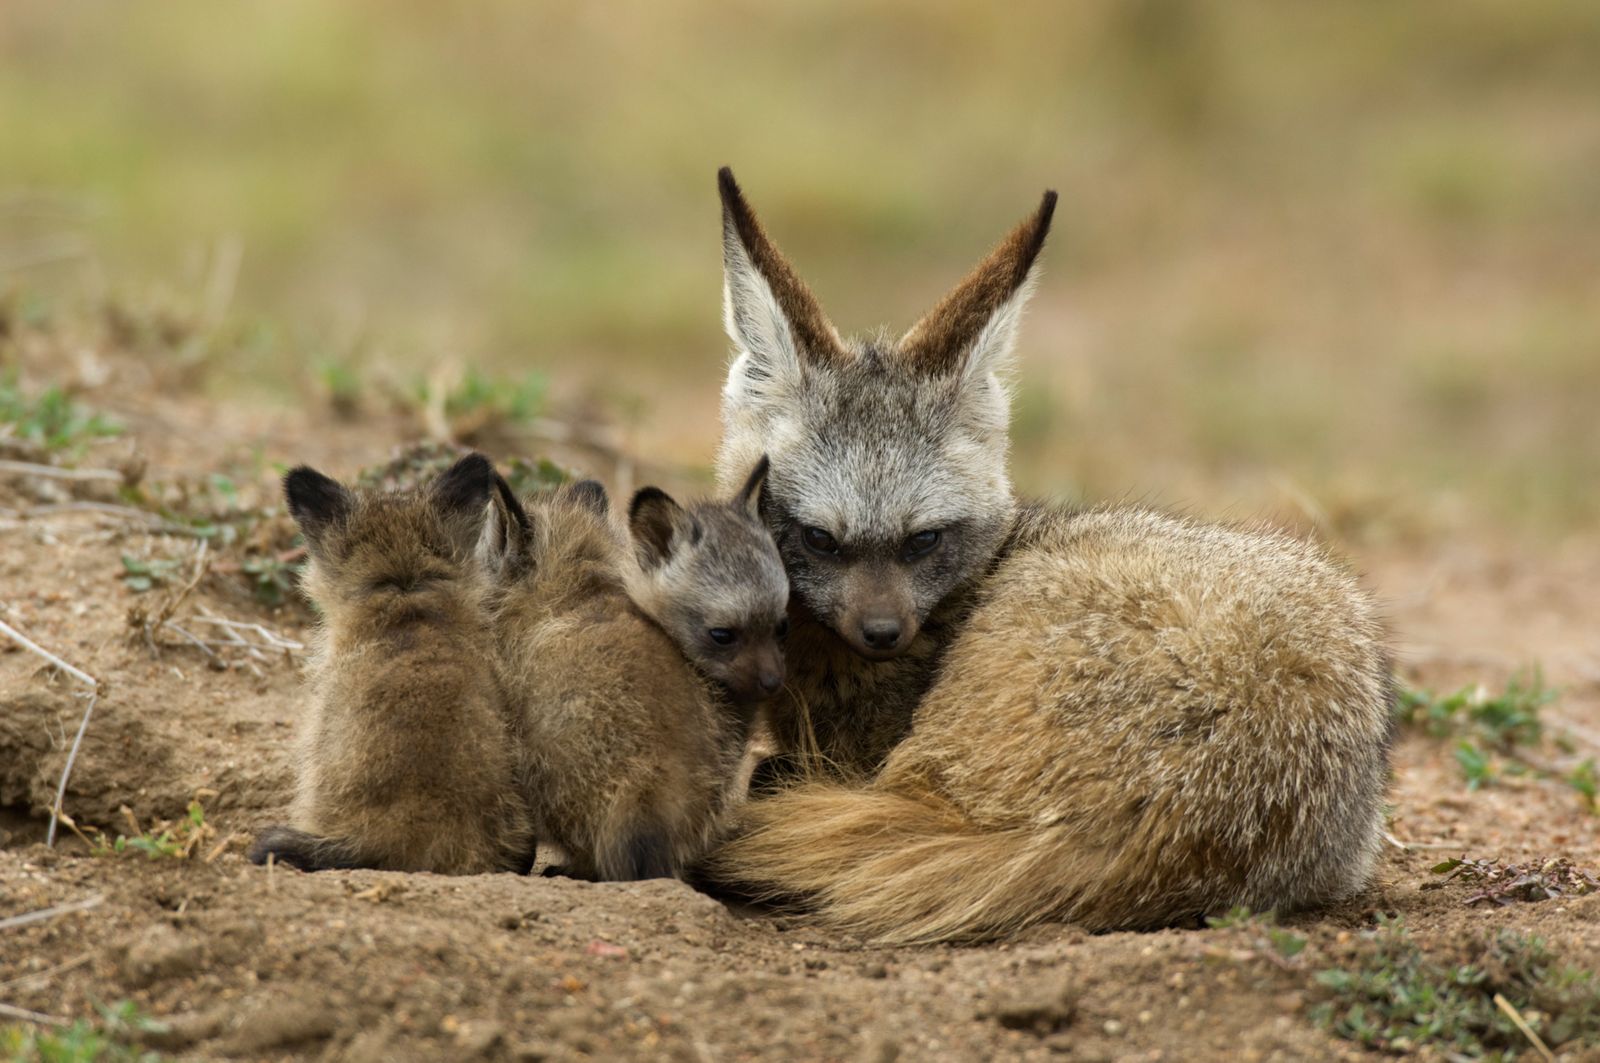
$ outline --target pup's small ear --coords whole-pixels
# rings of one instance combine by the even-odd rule
[[[759,507],[761,492],[766,481],[770,466],[769,457],[763,454],[735,498],[735,502],[752,516],[759,518]]]
[[[479,560],[493,573],[504,575],[516,567],[525,554],[528,541],[531,535],[531,521],[525,509],[505,479],[496,472],[494,479],[494,497],[485,526],[478,540],[477,553]]]
[[[430,487],[430,496],[435,505],[448,514],[470,516],[478,515],[494,492],[496,475],[490,460],[481,454],[474,453],[462,458],[437,478]]]
[[[299,466],[289,472],[284,478],[284,489],[289,511],[304,535],[309,545],[314,548],[318,546],[328,528],[344,520],[349,514],[354,504],[353,496],[343,485],[307,466]]]
[[[604,517],[609,515],[609,496],[603,484],[595,479],[586,479],[568,485],[565,490],[572,501],[590,510],[597,516]]]
[[[644,487],[637,492],[630,503],[628,519],[630,533],[641,565],[648,569],[666,562],[680,542],[698,543],[700,531],[690,514],[664,491],[654,487]]]

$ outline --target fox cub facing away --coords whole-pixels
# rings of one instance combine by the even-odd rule
[[[528,813],[515,785],[516,745],[509,708],[499,692],[490,658],[489,574],[477,555],[484,534],[496,477],[487,459],[471,454],[424,489],[386,493],[353,491],[309,468],[296,468],[285,479],[289,509],[304,534],[311,559],[305,587],[323,615],[312,665],[314,696],[302,732],[290,826],[267,829],[249,852],[258,864],[270,857],[307,870],[358,867],[462,874],[531,868],[535,846]]]
[[[732,502],[681,506],[656,488],[642,489],[631,502],[626,535],[611,522],[604,488],[589,480],[521,504],[505,489],[499,506],[507,552],[496,611],[503,685],[523,708],[526,758],[521,770],[540,841],[555,844],[566,855],[562,871],[575,877],[609,880],[680,876],[715,839],[723,814],[742,789],[741,769],[758,702],[782,686],[788,586],[780,558],[754,508],[767,470],[763,459]]]
[[[1384,634],[1372,601],[1320,548],[1270,532],[1207,526],[1130,507],[1077,512],[1017,506],[1007,474],[1007,365],[1055,195],[902,338],[842,339],[759,224],[729,172],[723,170],[726,321],[737,351],[724,393],[723,475],[764,452],[774,461],[762,508],[783,552],[796,599],[790,668],[825,755],[857,777],[806,781],[742,809],[734,838],[711,858],[712,877],[767,896],[809,901],[824,919],[888,942],[996,936],[1048,917],[1098,929],[1159,927],[1235,905],[1286,910],[1344,899],[1365,886],[1379,846],[1391,731],[1391,678]],[[795,734],[775,704],[780,741]]]

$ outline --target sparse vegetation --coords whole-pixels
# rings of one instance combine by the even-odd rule
[[[75,456],[91,441],[119,434],[122,430],[115,422],[78,404],[60,386],[52,386],[32,395],[22,388],[15,371],[0,373],[0,442],[10,439],[17,440],[49,453],[62,453],[69,457]]]
[[[1473,883],[1480,888],[1463,902],[1468,905],[1487,903],[1497,906],[1506,906],[1516,902],[1534,902],[1569,896],[1581,896],[1600,890],[1600,880],[1592,871],[1575,865],[1570,859],[1562,857],[1526,864],[1506,864],[1483,859],[1462,858],[1443,861],[1431,870],[1444,878],[1427,885],[1437,887],[1455,879]]]
[[[121,558],[124,571],[123,581],[128,588],[136,593],[143,593],[158,587],[164,587],[176,576],[180,575],[185,561],[177,558],[161,558],[143,559],[124,554]]]
[[[1459,956],[1444,961],[1425,954],[1398,920],[1383,919],[1348,966],[1320,971],[1315,978],[1327,997],[1312,1012],[1313,1019],[1338,1036],[1371,1049],[1397,1053],[1431,1051],[1465,1059],[1512,1060],[1530,1044],[1508,1010],[1514,1010],[1535,1034],[1552,1046],[1600,1043],[1600,988],[1593,975],[1556,961],[1541,940],[1507,930],[1462,944]]]
[[[161,1058],[158,1053],[133,1046],[129,1043],[140,1034],[165,1032],[167,1026],[146,1015],[132,1001],[123,1001],[115,1005],[96,1005],[101,1017],[99,1021],[83,1019],[63,1028],[39,1030],[19,1025],[0,1029],[0,1055],[18,1063],[157,1063]]]
[[[1255,914],[1247,907],[1239,906],[1220,916],[1207,917],[1206,922],[1211,929],[1238,929],[1246,932],[1251,940],[1251,951],[1273,956],[1284,962],[1292,961],[1302,953],[1308,944],[1307,938],[1291,929],[1278,925],[1276,914],[1270,911]]]
[[[1541,710],[1556,700],[1559,692],[1544,683],[1542,670],[1536,666],[1512,675],[1501,693],[1493,693],[1481,684],[1465,687],[1444,696],[1402,684],[1395,712],[1400,725],[1417,729],[1433,737],[1453,741],[1453,756],[1470,791],[1493,785],[1504,776],[1530,776],[1562,782],[1578,792],[1589,809],[1595,808],[1597,781],[1594,759],[1586,759],[1570,769],[1558,768],[1545,758],[1542,748],[1548,740],[1567,755],[1575,748],[1567,736],[1548,732]]]
[[[375,490],[404,490],[429,482],[467,453],[469,448],[434,442],[422,442],[398,448],[388,461],[361,469],[357,474],[357,484],[363,488]],[[573,473],[546,459],[530,461],[514,457],[505,468],[505,476],[512,489],[520,494],[530,494],[554,489],[574,478]]]
[[[142,827],[131,811],[124,805],[122,812],[130,830],[113,838],[98,827],[78,824],[63,813],[60,820],[89,846],[94,855],[118,855],[135,852],[143,853],[148,859],[190,859],[206,842],[217,841],[217,830],[207,823],[201,797],[216,796],[215,791],[203,790],[188,804],[185,815],[175,820],[155,822],[147,829]]]

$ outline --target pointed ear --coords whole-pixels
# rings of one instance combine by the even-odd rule
[[[722,203],[725,276],[724,295],[724,320],[727,333],[739,351],[729,381],[730,394],[735,393],[735,380],[742,378],[756,395],[769,393],[774,385],[796,381],[805,363],[829,363],[850,357],[818,302],[766,234],[743,195],[729,168],[723,167],[717,175]]]
[[[630,503],[628,525],[640,564],[647,569],[658,566],[669,559],[675,547],[685,542],[693,543],[699,541],[699,530],[690,514],[666,493],[655,487],[644,487],[637,492]]]
[[[751,516],[759,518],[759,509],[760,493],[769,472],[770,464],[768,456],[763,454],[747,479],[744,485],[735,497],[736,504],[747,511]]]
[[[462,458],[438,477],[428,489],[428,495],[443,521],[446,531],[463,551],[475,552],[481,543],[489,516],[489,503],[495,492],[496,473],[490,461],[483,455],[474,453]]]
[[[444,512],[451,515],[477,516],[495,491],[496,474],[490,461],[483,454],[473,453],[459,460],[436,479],[429,489],[431,500]]]
[[[597,480],[587,479],[568,484],[564,489],[571,500],[602,518],[609,516],[609,496],[603,484]]]
[[[1022,310],[1031,291],[1032,268],[1049,230],[1058,195],[1047,190],[1035,215],[1019,225],[963,280],[899,341],[900,356],[905,362],[930,375],[960,372],[965,379],[980,373],[983,379],[1003,368],[1011,351]]]
[[[312,548],[318,547],[328,528],[344,520],[354,506],[354,498],[348,490],[336,481],[307,466],[300,466],[290,471],[285,477],[284,488],[289,511]]]
[[[492,572],[502,575],[517,567],[526,552],[526,546],[531,534],[531,521],[526,511],[506,480],[496,472],[494,476],[494,497],[485,526],[478,540],[476,552],[479,560]]]

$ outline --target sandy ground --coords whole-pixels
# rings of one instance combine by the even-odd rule
[[[47,813],[84,705],[80,686],[19,649],[0,647],[0,918],[85,901],[90,907],[0,931],[0,1003],[67,1020],[94,1015],[94,1002],[133,1001],[170,1028],[147,1039],[158,1050],[187,1058],[472,1059],[1082,1059],[1247,1060],[1364,1057],[1311,1022],[1316,970],[1335,964],[1379,913],[1397,913],[1429,949],[1502,925],[1541,934],[1571,963],[1600,968],[1600,895],[1497,908],[1465,905],[1471,887],[1456,882],[1434,890],[1430,866],[1446,855],[1516,858],[1562,854],[1591,866],[1600,854],[1600,822],[1563,783],[1518,777],[1469,793],[1446,743],[1411,733],[1396,749],[1392,831],[1373,890],[1346,907],[1288,921],[1310,944],[1291,961],[1273,955],[1248,928],[1091,936],[1069,926],[1042,926],[1017,941],[980,947],[880,950],[816,929],[802,916],[738,910],[674,881],[606,885],[505,875],[465,878],[359,872],[310,875],[251,867],[241,854],[248,836],[281,813],[291,780],[290,742],[303,690],[294,653],[218,648],[215,662],[168,631],[155,651],[130,622],[130,609],[157,609],[171,589],[136,595],[124,583],[122,556],[193,558],[194,540],[162,534],[124,513],[40,508],[105,496],[106,487],[0,476],[0,617],[104,683],[63,806],[81,824],[117,833],[180,817],[199,791],[207,827],[189,859],[93,853],[75,836],[43,846]],[[1600,752],[1600,552],[1592,541],[1539,552],[1485,538],[1361,551],[1353,558],[1387,605],[1406,677],[1424,686],[1501,685],[1518,666],[1539,661],[1562,697],[1547,713],[1582,755]],[[271,462],[313,461],[342,474],[386,458],[401,429],[383,417],[336,425],[318,410],[259,411],[170,392],[129,365],[113,365],[87,397],[119,415],[129,432],[94,455],[96,465],[141,453],[149,482],[193,481],[255,459],[262,491],[271,486]],[[312,617],[302,605],[261,606],[227,563],[233,549],[175,609],[173,622],[195,632],[211,617],[258,624],[285,640],[304,642]],[[261,550],[284,549],[282,522],[258,529]],[[1565,765],[1575,756],[1551,746],[1545,753]]]

